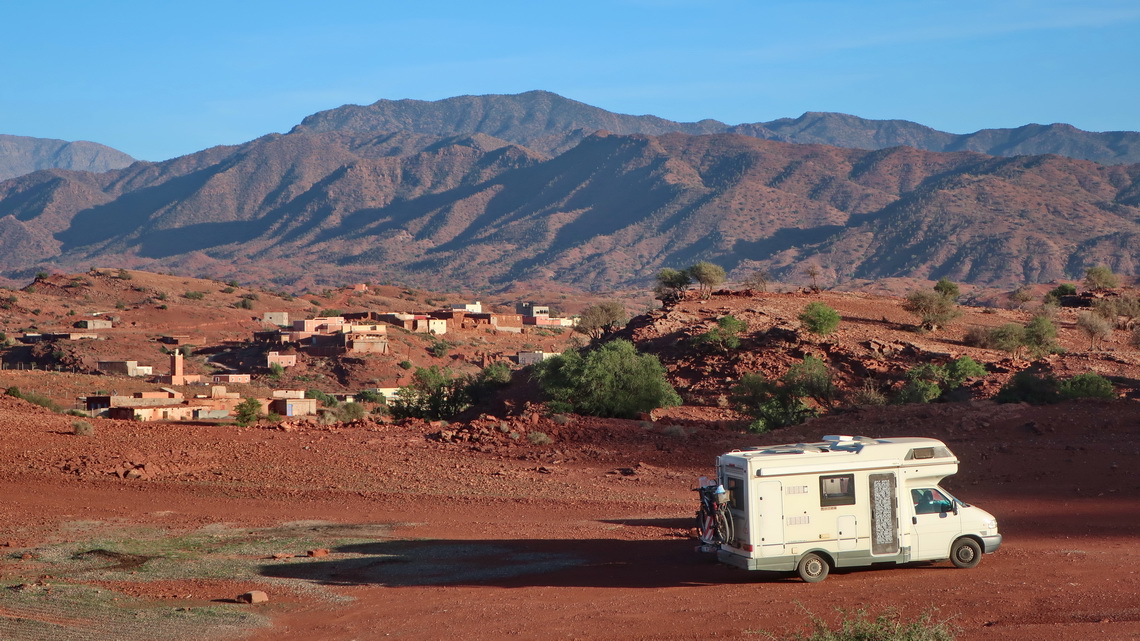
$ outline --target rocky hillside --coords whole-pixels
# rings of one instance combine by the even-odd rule
[[[0,180],[5,180],[43,169],[52,168],[101,172],[126,167],[135,161],[132,157],[112,148],[92,142],[82,141],[71,142],[58,140],[0,134]]]
[[[309,116],[293,131],[344,131],[361,134],[400,131],[438,135],[487,134],[546,153],[561,153],[598,129],[626,135],[638,133],[656,135],[675,132],[691,134],[736,133],[764,139],[805,144],[820,144],[870,150],[902,146],[940,152],[971,151],[998,156],[1054,154],[1108,164],[1140,163],[1140,132],[1087,132],[1066,124],[1031,124],[1011,129],[987,129],[968,134],[951,134],[905,120],[871,120],[845,114],[809,112],[799,117],[731,126],[711,118],[693,123],[675,122],[657,117],[617,114],[541,90],[513,95],[462,96],[436,101],[404,100],[381,100],[368,106],[348,105]]]

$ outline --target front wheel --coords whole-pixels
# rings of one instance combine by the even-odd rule
[[[814,553],[810,553],[803,556],[797,565],[797,572],[802,580],[809,583],[813,583],[822,581],[828,576],[830,568],[828,562],[822,557]]]
[[[951,549],[950,558],[955,567],[963,569],[973,568],[980,563],[982,556],[982,548],[978,542],[969,538],[960,538],[954,542]]]

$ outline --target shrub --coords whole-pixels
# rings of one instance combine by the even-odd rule
[[[318,400],[325,407],[335,408],[338,404],[338,402],[334,396],[328,393],[315,389],[310,389],[305,391],[305,397]]]
[[[1059,392],[1059,384],[1055,377],[1047,374],[1037,375],[1026,371],[1022,371],[1015,374],[1001,389],[994,399],[1000,403],[1025,402],[1035,405],[1055,403],[1060,399]]]
[[[235,407],[235,421],[238,425],[245,426],[255,422],[260,418],[262,406],[259,400],[252,398],[246,399]]]
[[[93,436],[95,432],[93,424],[85,420],[78,420],[72,422],[73,433],[78,436]]]
[[[400,387],[393,402],[389,405],[394,418],[419,418],[433,420],[449,418],[469,407],[471,403],[467,383],[464,379],[454,376],[450,369],[433,366],[429,368],[416,368],[411,385]]]
[[[749,373],[741,377],[740,381],[732,388],[731,399],[737,410],[752,417],[753,421],[749,426],[749,430],[755,432],[764,432],[778,428],[802,423],[809,418],[817,415],[816,411],[804,403],[788,386],[778,382],[769,381],[759,374]]]
[[[1025,344],[1025,328],[1015,323],[1008,323],[989,330],[988,335],[988,343],[992,348],[1008,352],[1016,357]]]
[[[903,309],[919,317],[921,328],[933,331],[947,324],[961,315],[954,300],[935,291],[929,290],[915,290],[910,293],[903,305]]]
[[[128,281],[132,279],[132,275],[125,269],[119,269],[115,277],[121,280],[126,280]]]
[[[1103,265],[1098,265],[1085,270],[1084,284],[1090,289],[1097,291],[1119,287],[1119,277],[1113,273],[1111,269]]]
[[[746,288],[758,290],[765,293],[771,280],[770,274],[764,270],[757,270],[744,280],[743,284]]]
[[[350,402],[344,404],[337,409],[337,416],[340,421],[345,422],[349,422],[363,418],[367,414],[365,407],[359,403],[354,402]]]
[[[470,378],[468,384],[468,393],[474,403],[489,397],[497,391],[509,385],[512,377],[512,370],[508,363],[500,361],[488,365],[475,376]]]
[[[231,286],[228,286],[222,289],[221,288],[221,293],[228,294],[235,292],[235,288]]]
[[[836,310],[825,304],[817,301],[805,306],[798,318],[809,331],[820,336],[828,335],[835,331],[840,322],[840,316]]]
[[[254,306],[251,300],[247,298],[242,298],[235,303],[234,307],[239,309],[252,310]]]
[[[852,401],[855,405],[878,406],[882,406],[886,404],[888,398],[882,392],[877,384],[872,379],[866,379],[860,388],[854,391]]]
[[[192,300],[202,300],[205,296],[205,292],[191,290],[186,292],[182,295],[187,299]]]
[[[280,380],[283,376],[285,369],[280,363],[271,363],[269,366],[269,378],[274,381]]]
[[[1092,372],[1084,374],[1077,375],[1060,383],[1058,390],[1061,397],[1065,399],[1084,398],[1094,398],[1111,399],[1116,397],[1115,389],[1110,381],[1102,376]]]
[[[843,617],[836,625],[834,629],[824,620],[816,616],[811,617],[811,632],[790,637],[791,641],[954,641],[958,632],[948,622],[934,622],[930,612],[921,615],[916,621],[904,622],[895,612],[883,613],[871,619],[864,608],[851,613],[841,610]]]
[[[8,387],[5,394],[45,408],[55,412],[61,412],[62,408],[50,398],[37,394],[29,392],[23,392],[16,386]]]
[[[731,315],[727,315],[717,320],[717,327],[705,333],[693,337],[692,342],[697,345],[711,345],[722,351],[727,351],[738,348],[741,343],[739,336],[741,332],[747,329],[747,324]]]
[[[793,395],[800,397],[809,397],[822,404],[829,405],[833,402],[837,393],[831,372],[822,360],[814,356],[809,355],[804,357],[803,362],[792,365],[782,378],[782,382]]]
[[[359,401],[382,404],[386,403],[386,399],[384,395],[375,390],[361,390],[354,395]]]
[[[450,350],[454,346],[451,342],[444,340],[436,340],[428,349],[429,353],[438,358],[446,357]]]
[[[681,399],[667,381],[664,368],[655,356],[638,352],[631,342],[624,340],[612,340],[591,351],[571,350],[535,365],[535,375],[544,393],[552,400],[551,409],[559,412],[570,411],[588,415],[627,418],[658,408],[679,405]]]
[[[532,445],[541,446],[553,443],[553,439],[545,433],[540,431],[532,431],[527,434],[527,439]]]

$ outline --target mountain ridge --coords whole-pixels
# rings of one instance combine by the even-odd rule
[[[45,169],[65,169],[101,172],[125,167],[136,161],[131,156],[105,145],[87,141],[71,141],[0,134],[0,181]]]

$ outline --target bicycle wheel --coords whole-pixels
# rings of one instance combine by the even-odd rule
[[[734,527],[732,516],[727,506],[721,506],[716,512],[715,519],[715,523],[717,535],[719,542],[726,543],[732,541],[734,537],[733,527]]]

